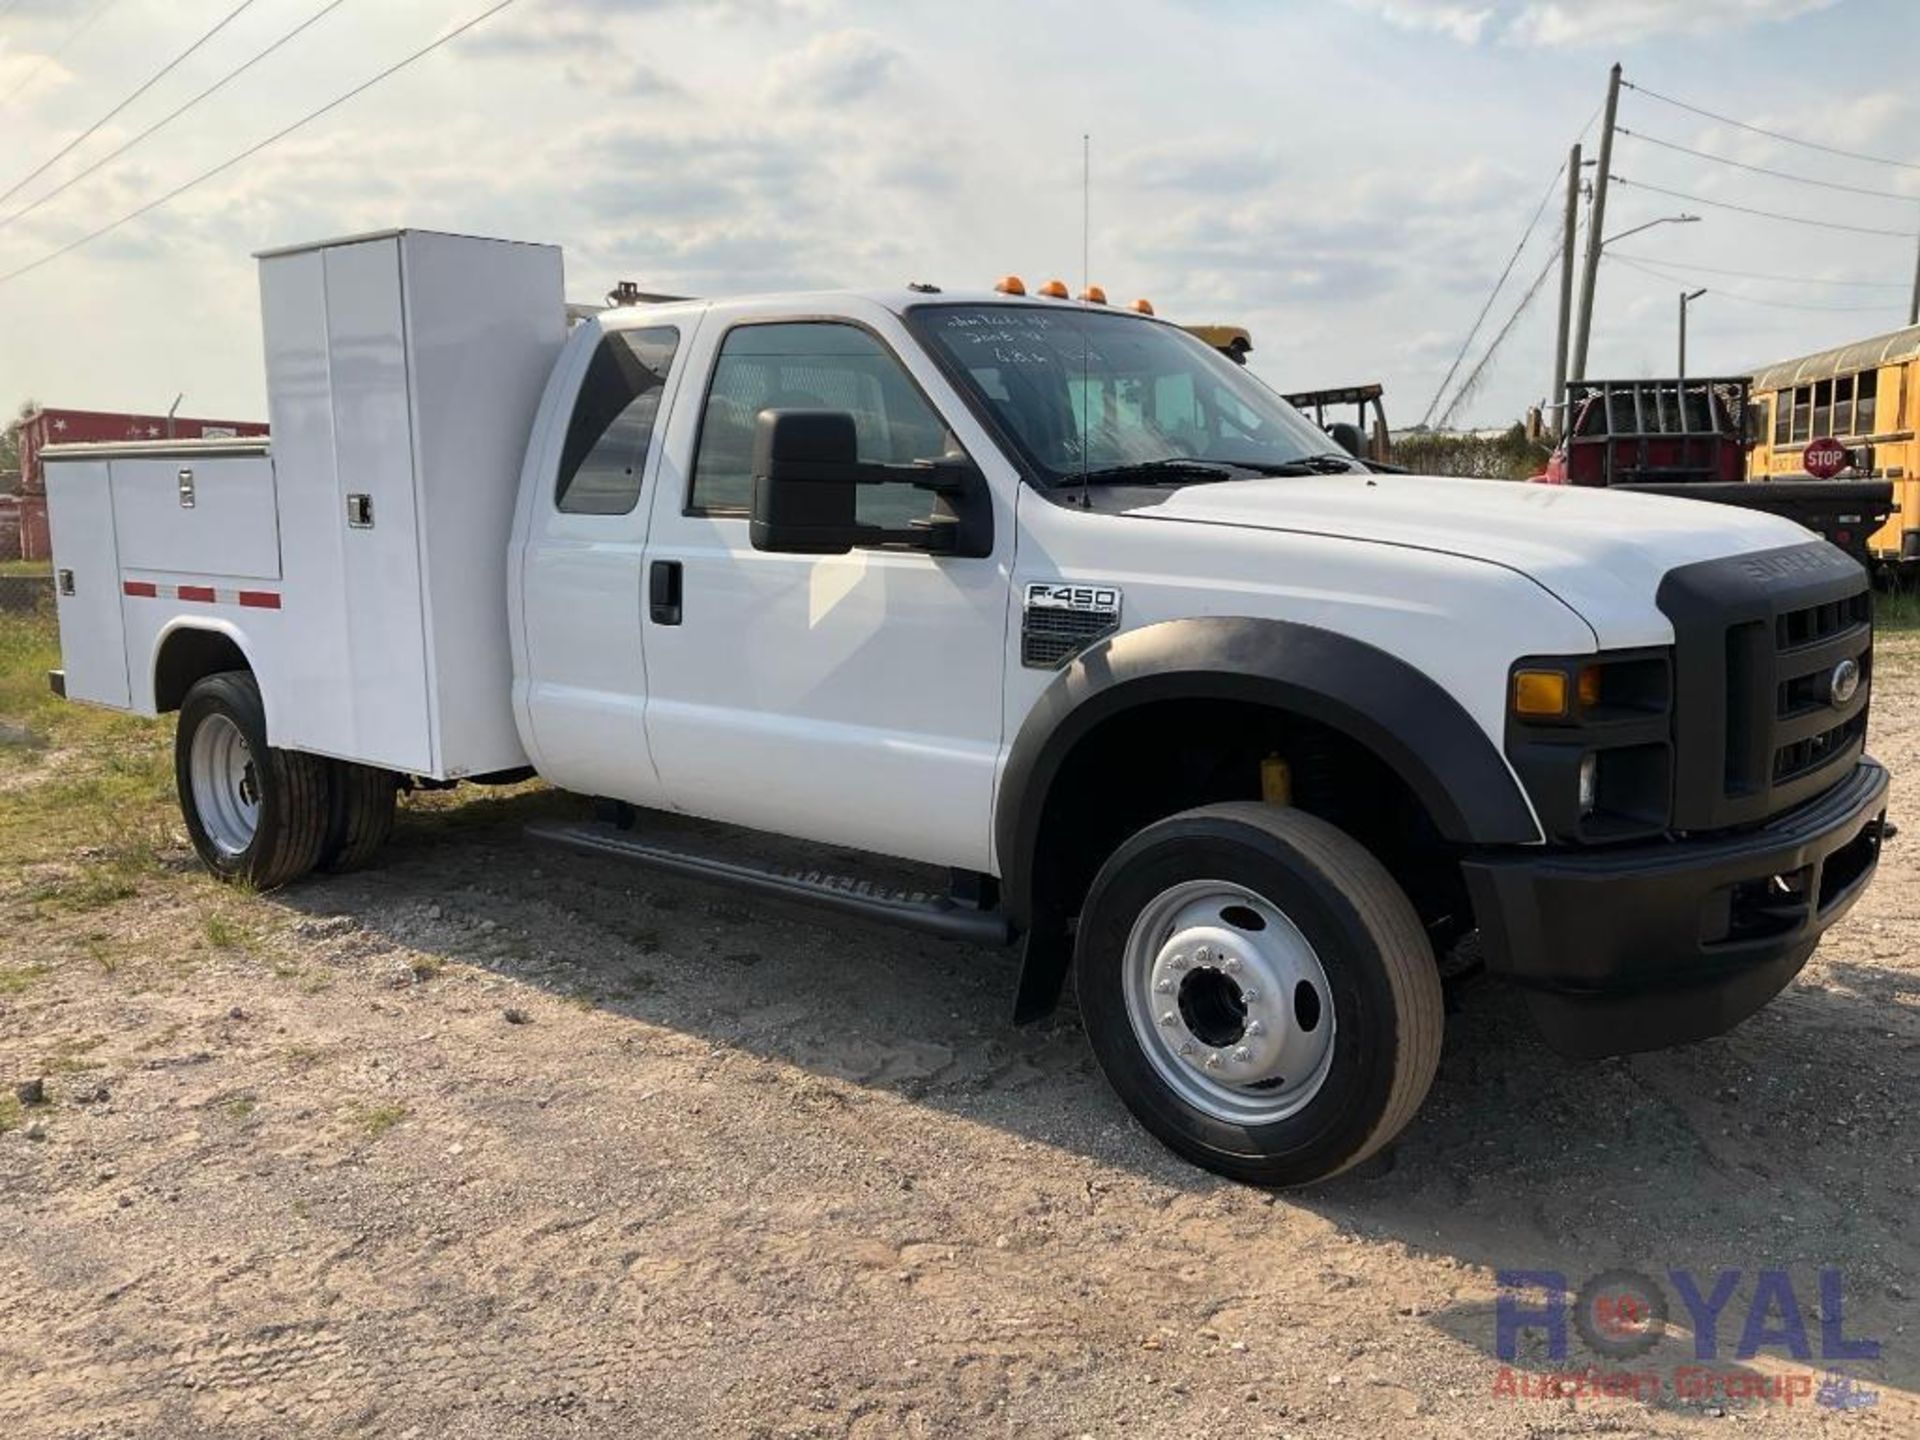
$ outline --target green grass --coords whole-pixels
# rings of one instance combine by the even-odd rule
[[[29,576],[46,575],[51,573],[51,560],[0,559],[0,576],[14,575]]]
[[[378,1139],[405,1119],[409,1113],[406,1107],[398,1104],[386,1104],[372,1107],[360,1107],[353,1116],[353,1122],[369,1139]]]
[[[1920,590],[1902,589],[1881,592],[1876,599],[1875,616],[1876,628],[1885,632],[1895,633],[1920,630]]]
[[[11,1093],[0,1094],[0,1135],[20,1126],[22,1119],[22,1107],[17,1097]]]
[[[0,783],[7,787],[0,809],[0,889],[23,868],[33,865],[39,873],[20,892],[35,913],[89,913],[131,898],[156,868],[156,853],[174,847],[177,824],[167,723],[64,702],[47,689],[46,671],[59,665],[57,633],[52,616],[0,614]]]
[[[224,914],[214,912],[204,916],[203,929],[208,942],[217,948],[225,949],[244,948],[251,944],[253,935],[249,927]]]
[[[16,995],[24,992],[38,979],[49,971],[50,967],[44,964],[32,963],[18,966],[0,966],[0,995]]]

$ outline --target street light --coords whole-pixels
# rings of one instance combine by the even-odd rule
[[[1601,242],[1602,249],[1618,240],[1663,223],[1695,223],[1703,217],[1689,213],[1683,212],[1679,215],[1663,217],[1649,221],[1607,238]]]
[[[1678,376],[1683,382],[1686,374],[1687,316],[1690,303],[1708,293],[1707,289],[1703,287],[1690,292],[1682,290],[1679,294],[1678,358]]]

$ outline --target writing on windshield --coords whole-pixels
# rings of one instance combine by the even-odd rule
[[[1328,437],[1275,394],[1196,338],[1170,325],[1124,314],[1033,305],[935,305],[917,308],[911,316],[924,339],[1048,480],[1188,459],[1254,466],[1283,465],[1328,451]]]

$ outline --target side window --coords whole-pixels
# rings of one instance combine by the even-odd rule
[[[1870,436],[1875,433],[1877,404],[1878,370],[1862,372],[1857,381],[1857,405],[1854,433],[1863,436]]]
[[[664,384],[678,346],[679,332],[669,326],[607,334],[591,359],[565,439],[554,503],[561,512],[597,515],[628,514],[637,503],[649,444]]]
[[[739,325],[722,342],[707,399],[694,463],[689,513],[744,514],[750,504],[752,451],[758,414],[768,408],[805,408],[847,411],[853,415],[862,462],[903,464],[959,452],[959,446],[893,354],[875,337],[857,326],[830,321]],[[930,514],[933,496],[908,485],[861,486],[857,496],[860,521],[899,529]]]
[[[1803,443],[1811,439],[1812,390],[1810,386],[1797,386],[1793,393],[1793,408],[1791,440],[1796,443]]]
[[[1772,442],[1775,447],[1783,447],[1789,443],[1790,435],[1791,403],[1791,391],[1783,390],[1775,393],[1770,401],[1773,411],[1773,438]]]

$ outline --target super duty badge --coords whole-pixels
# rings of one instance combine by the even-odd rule
[[[1122,600],[1121,589],[1108,585],[1056,582],[1034,582],[1026,585],[1022,621],[1022,664],[1031,668],[1057,668],[1092,643],[1119,629]]]

